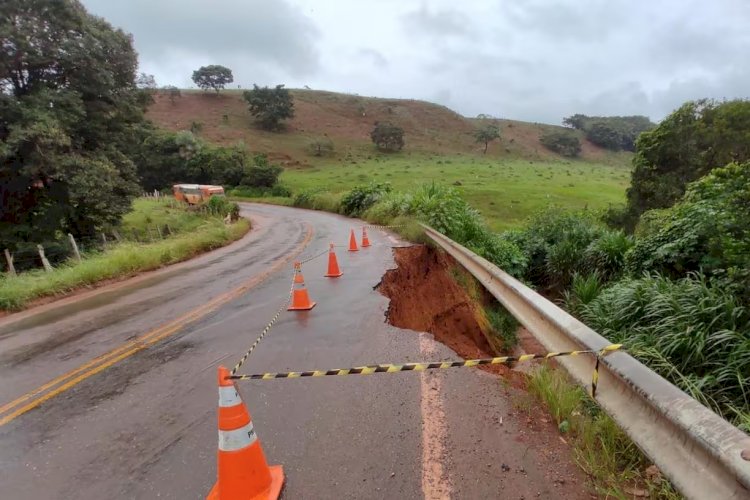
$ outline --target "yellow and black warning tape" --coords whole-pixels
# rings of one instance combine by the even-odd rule
[[[364,225],[361,227],[368,229],[390,229],[401,228],[406,226],[406,224],[401,224],[397,225]]]
[[[565,356],[572,356],[592,354],[596,356],[596,363],[592,380],[592,396],[595,396],[598,379],[599,362],[601,357],[623,348],[623,344],[611,344],[598,351],[592,350],[585,350],[561,352],[552,352],[544,354],[527,354],[519,356],[508,356],[457,361],[408,363],[400,364],[379,364],[340,369],[301,371],[236,375],[234,370],[229,378],[235,380],[263,380],[331,376],[358,375],[369,375],[377,373],[393,373],[409,371],[423,371],[428,370],[516,363],[521,363],[541,359],[547,359]]]
[[[270,330],[282,313],[288,306],[291,301],[294,288],[294,281],[297,271],[296,265],[292,278],[292,282],[287,300],[281,305],[267,325],[264,328],[261,333],[249,349],[231,371],[233,376],[245,362],[260,342]]]

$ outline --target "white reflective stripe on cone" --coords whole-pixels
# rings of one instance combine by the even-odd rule
[[[236,430],[226,431],[219,430],[219,438],[218,449],[221,451],[236,451],[247,447],[251,445],[257,440],[257,436],[254,430],[252,422],[249,422],[248,424]]]
[[[218,407],[232,407],[243,403],[238,392],[234,386],[219,386],[219,398]]]

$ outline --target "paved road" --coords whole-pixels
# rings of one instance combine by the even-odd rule
[[[292,258],[312,256],[325,249],[329,240],[343,245],[354,222],[331,214],[246,204],[242,211],[253,219],[255,229],[238,243],[194,260],[0,320],[0,496],[5,499],[202,498],[215,481],[216,407],[215,373],[217,364],[232,366],[250,345],[289,293]],[[240,388],[270,463],[283,463],[287,476],[284,498],[587,498],[564,444],[542,424],[514,406],[515,391],[477,369],[422,373],[242,382]],[[456,358],[455,354],[423,333],[400,330],[383,322],[388,301],[374,289],[393,262],[391,247],[400,242],[382,231],[371,231],[372,248],[351,254],[340,248],[338,256],[345,275],[337,280],[324,279],[325,257],[309,263],[303,269],[309,291],[318,306],[308,313],[284,313],[244,367],[250,372],[346,367],[372,363]]]

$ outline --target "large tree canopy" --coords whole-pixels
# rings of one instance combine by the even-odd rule
[[[750,101],[737,100],[719,103],[704,100],[686,103],[662,121],[657,128],[641,134],[638,140],[632,176],[632,184],[627,193],[629,222],[633,225],[641,213],[651,209],[669,207],[683,195],[687,184],[700,178],[715,168],[724,166],[732,162],[741,163],[750,160]]]
[[[11,248],[24,241],[44,241],[67,231],[79,236],[92,234],[100,228],[118,223],[138,189],[135,166],[125,153],[133,150],[137,130],[144,121],[134,80],[137,63],[130,36],[113,28],[102,19],[89,15],[77,0],[5,0],[0,21],[0,240]]]

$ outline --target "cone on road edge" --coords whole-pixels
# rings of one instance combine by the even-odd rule
[[[268,466],[258,437],[254,430],[250,415],[233,381],[229,379],[230,373],[227,368],[219,365],[218,372],[219,400],[218,409],[218,428],[219,438],[217,460],[217,481],[207,496],[207,500],[229,500],[238,499],[277,500],[284,483],[284,474],[282,466]]]
[[[361,245],[363,248],[371,246],[369,240],[366,227],[363,227],[362,243]]]
[[[357,246],[356,238],[354,232],[352,228],[350,235],[350,239],[348,251],[353,252],[355,252],[359,250]]]
[[[328,264],[328,270],[324,277],[334,278],[339,277],[343,275],[338,265],[337,258],[334,249],[334,244],[330,243],[329,257]]]
[[[301,265],[299,262],[295,262],[295,272],[292,296],[292,301],[287,310],[292,311],[300,311],[311,310],[317,303],[310,300],[308,292],[305,286],[303,277],[301,271]]]

